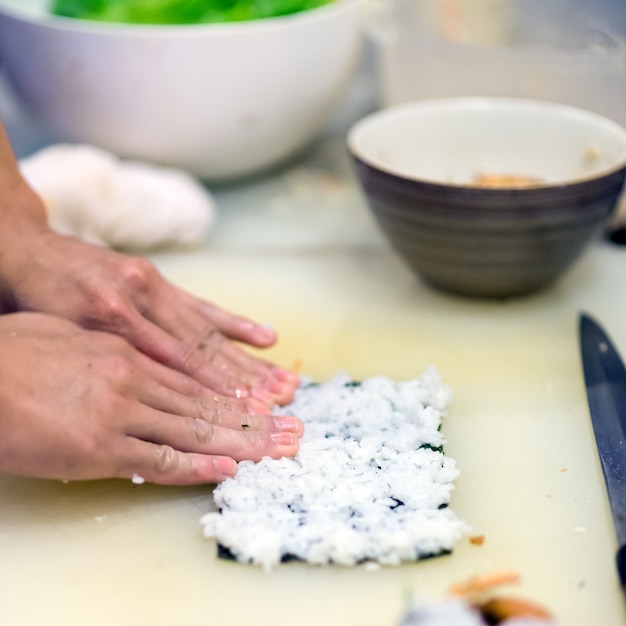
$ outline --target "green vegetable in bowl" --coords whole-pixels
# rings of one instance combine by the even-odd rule
[[[335,0],[53,0],[51,12],[59,16],[91,20],[139,24],[191,24],[246,21],[281,16],[308,10],[333,2]]]

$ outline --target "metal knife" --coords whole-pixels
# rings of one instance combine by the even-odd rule
[[[626,368],[618,352],[601,326],[588,315],[581,313],[579,322],[580,344],[589,407],[599,455],[604,475],[619,546],[616,558],[616,564],[622,587],[626,594]]]

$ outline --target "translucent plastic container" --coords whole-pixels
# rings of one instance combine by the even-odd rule
[[[417,99],[452,96],[508,96],[533,98],[573,105],[597,112],[626,126],[626,7],[623,0],[382,0],[375,8],[369,27],[379,52],[380,92],[383,106]]]

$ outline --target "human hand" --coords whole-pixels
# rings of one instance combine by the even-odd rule
[[[116,477],[131,478],[136,474],[148,481],[163,484],[195,484],[221,481],[236,472],[236,460],[260,460],[264,455],[276,458],[295,455],[303,428],[298,418],[251,413],[255,406],[254,400],[229,399],[211,392],[191,377],[160,364],[134,349],[125,339],[108,333],[86,330],[65,319],[34,313],[0,315],[0,470],[30,476],[72,480]]]
[[[34,234],[29,241],[27,255],[21,248],[6,255],[12,262],[5,262],[5,276],[9,276],[13,310],[52,313],[73,321],[85,328],[108,331],[122,336],[142,352],[159,362],[190,376],[217,393],[236,398],[254,398],[269,410],[276,404],[286,404],[291,400],[299,381],[296,373],[275,366],[246,352],[236,341],[259,347],[269,347],[276,342],[276,334],[272,330],[199,299],[169,283],[148,260],[129,256],[46,230]]]

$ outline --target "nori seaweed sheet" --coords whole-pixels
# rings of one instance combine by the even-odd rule
[[[253,564],[250,562],[239,561],[232,551],[229,548],[218,542],[217,545],[217,555],[219,559],[236,562],[244,564]],[[425,554],[415,559],[415,562],[422,561],[443,556],[451,555],[452,551],[450,550],[443,550],[437,553]],[[291,554],[286,554],[281,557],[280,563],[298,562],[306,563],[306,560]],[[363,559],[356,564],[363,564],[371,560],[369,559]]]
[[[219,559],[243,563],[243,561],[239,561],[233,552],[226,546],[217,541],[217,556]],[[452,550],[443,550],[436,553],[427,554],[417,557],[415,561],[421,561],[451,554]],[[297,562],[306,562],[306,560],[292,554],[283,554],[280,560],[281,563]],[[436,447],[426,443],[420,446],[420,449],[429,449],[436,452],[444,452],[443,446]],[[350,381],[344,384],[345,387],[358,387],[363,383],[360,381]],[[400,500],[392,497],[396,504],[389,508],[394,509],[405,504]],[[319,386],[320,383],[313,381],[305,385],[304,389]],[[438,508],[443,509],[448,508],[448,503],[441,503]],[[370,559],[364,559],[358,562],[360,564],[370,561]],[[441,431],[441,424],[437,429]],[[252,564],[250,561],[246,564]]]

